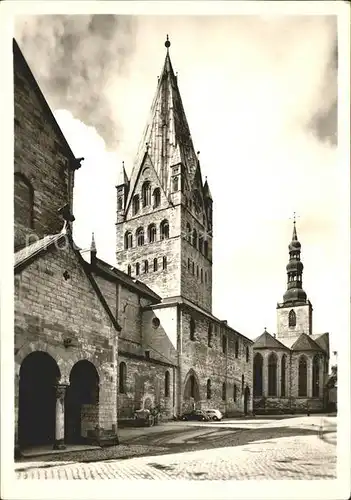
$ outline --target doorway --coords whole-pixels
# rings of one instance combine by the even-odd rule
[[[28,355],[23,361],[20,368],[19,391],[19,407],[18,434],[19,444],[21,448],[42,445],[53,444],[55,439],[56,401],[56,385],[60,379],[60,371],[55,360],[47,352],[37,351]]]

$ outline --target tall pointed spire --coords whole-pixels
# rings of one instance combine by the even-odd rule
[[[308,297],[302,287],[302,282],[303,264],[300,259],[301,251],[301,244],[298,240],[296,226],[296,217],[294,212],[293,228],[292,239],[289,245],[289,262],[286,267],[287,273],[287,290],[284,295],[284,302],[301,302],[305,303]]]
[[[128,207],[132,196],[135,184],[140,170],[147,156],[156,172],[162,188],[168,197],[171,190],[171,168],[174,163],[175,159],[184,166],[189,182],[192,183],[198,163],[182,102],[175,74],[172,65],[169,52],[170,42],[167,34],[165,45],[167,50],[163,68],[159,78],[156,93],[150,111],[148,121],[141,139],[130,179],[130,189],[127,202]],[[145,148],[146,142],[148,145],[147,152]]]

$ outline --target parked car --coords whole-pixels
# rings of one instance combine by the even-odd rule
[[[218,410],[216,409],[206,409],[205,412],[210,419],[216,421],[221,421],[223,417],[222,413]]]
[[[210,420],[210,418],[204,411],[200,410],[193,410],[185,413],[181,416],[181,420],[187,421],[192,420],[202,421],[206,421]]]

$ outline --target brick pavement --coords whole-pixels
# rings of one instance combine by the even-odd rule
[[[336,479],[336,448],[334,444],[321,439],[316,434],[306,436],[292,436],[256,441],[242,446],[218,448],[158,456],[137,457],[125,460],[106,460],[101,462],[85,463],[66,463],[56,464],[51,461],[50,466],[46,463],[33,463],[29,462],[16,464],[16,479],[183,479],[190,480],[296,479]]]

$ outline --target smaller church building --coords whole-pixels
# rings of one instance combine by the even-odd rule
[[[312,305],[303,289],[302,282],[303,264],[300,259],[301,251],[301,245],[297,237],[296,224],[294,219],[292,240],[289,246],[289,262],[287,266],[287,289],[283,298],[283,302],[277,304],[277,333],[272,335],[266,330],[254,342],[253,389],[254,393],[253,406],[255,413],[272,413],[277,412],[292,413],[322,411],[326,408],[327,400],[327,391],[326,384],[328,375],[329,353],[329,333],[312,334]]]

